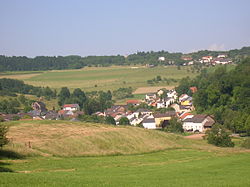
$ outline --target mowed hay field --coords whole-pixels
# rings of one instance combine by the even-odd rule
[[[0,170],[10,172],[0,172],[0,186],[250,186],[250,180],[249,175],[250,167],[250,154],[248,150],[237,147],[235,148],[219,148],[208,144],[203,140],[193,140],[185,139],[181,136],[158,131],[142,129],[135,127],[120,127],[96,124],[76,122],[56,121],[30,121],[28,122],[16,122],[6,123],[9,127],[9,131],[8,136],[12,138],[12,142],[5,148],[1,152]],[[13,158],[6,159],[1,156],[9,154]],[[27,140],[31,142],[31,148],[26,144]],[[16,151],[16,156],[12,151]],[[21,155],[27,156],[21,158]]]
[[[178,136],[158,131],[152,131],[140,128],[127,126],[117,126],[98,124],[77,122],[57,121],[20,121],[18,122],[11,122],[6,124],[11,127],[9,127],[8,137],[11,141],[7,148],[24,155],[38,155],[42,156],[46,155],[51,156],[65,156],[69,157],[73,156],[106,155],[129,154],[135,154],[163,150],[167,148],[173,148],[180,147],[180,144],[176,143],[175,140]]]
[[[86,91],[101,90],[113,90],[117,89],[121,87],[131,87],[135,89],[141,87],[150,87],[152,86],[147,84],[147,80],[153,79],[158,75],[163,78],[172,79],[180,79],[187,76],[193,77],[198,74],[187,72],[187,67],[181,67],[181,70],[178,70],[177,67],[171,66],[165,67],[161,66],[152,68],[147,68],[143,66],[139,66],[135,68],[130,66],[113,66],[111,67],[88,67],[78,70],[65,70],[49,71],[41,72],[37,74],[27,74],[27,71],[23,76],[20,72],[8,74],[4,74],[0,75],[0,78],[6,77],[7,78],[13,78],[23,80],[25,81],[25,83],[37,86],[49,86],[53,88],[60,88],[66,86],[72,89],[75,88],[80,88]],[[176,86],[176,83],[171,83],[170,85],[166,85],[166,83],[160,83],[153,86]]]

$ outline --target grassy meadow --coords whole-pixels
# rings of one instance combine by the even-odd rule
[[[181,70],[179,70],[174,66],[170,66],[166,67],[160,66],[152,68],[147,68],[143,66],[138,66],[134,67],[128,66],[113,66],[111,67],[87,67],[82,69],[76,70],[57,70],[40,72],[34,73],[36,72],[27,73],[29,72],[20,73],[22,72],[10,72],[0,74],[0,78],[6,77],[7,78],[13,78],[17,79],[24,80],[25,83],[37,86],[47,86],[58,89],[64,86],[66,86],[72,89],[76,88],[80,88],[86,91],[104,90],[104,91],[117,89],[121,87],[131,87],[135,89],[141,87],[162,86],[175,86],[178,84],[172,82],[168,85],[165,83],[160,83],[153,85],[147,84],[147,80],[153,79],[158,75],[163,78],[172,79],[180,79],[187,76],[193,77],[197,75],[196,73],[187,72],[188,67],[181,67]]]
[[[249,176],[250,166],[250,152],[238,146],[234,148],[219,148],[208,144],[203,140],[193,140],[187,139],[180,135],[171,134],[160,131],[143,129],[135,127],[120,127],[96,124],[76,122],[56,121],[20,121],[16,122],[5,123],[9,128],[8,137],[11,138],[11,143],[0,152],[0,171],[10,171],[8,172],[0,172],[0,186],[250,186],[250,180]],[[26,141],[31,141],[31,147],[25,146]]]

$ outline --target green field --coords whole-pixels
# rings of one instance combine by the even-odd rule
[[[12,158],[5,158],[1,157],[0,168],[3,171],[9,170],[10,172],[0,172],[0,186],[250,186],[250,181],[249,175],[250,167],[250,153],[245,149],[239,147],[231,148],[219,148],[208,144],[203,140],[194,140],[184,139],[183,136],[171,134],[159,131],[154,131],[133,127],[117,127],[104,125],[68,122],[49,122],[43,121],[41,122],[18,122],[6,123],[10,127],[9,136],[16,135],[11,144],[2,151],[0,155],[10,154]],[[27,138],[32,140],[32,148],[27,148],[20,146]],[[94,156],[90,156],[82,150],[89,152],[96,151]],[[113,150],[118,150],[120,146],[124,152],[119,151],[119,155]],[[75,137],[67,144],[65,144],[70,137]],[[57,150],[56,147],[60,147],[60,152],[52,152]],[[75,149],[77,153],[75,155],[70,151]],[[49,142],[54,142],[56,145],[47,144]],[[15,150],[16,154],[10,153]],[[19,158],[21,154],[25,157]],[[43,147],[46,143],[48,147]]]
[[[23,75],[18,71],[16,75],[14,72],[2,74],[1,73],[0,78],[6,77],[9,78],[13,78],[23,80],[27,83],[32,85],[39,86],[49,86],[52,88],[60,88],[66,86],[72,89],[75,88],[80,88],[85,91],[102,90],[104,91],[109,90],[113,90],[117,89],[121,87],[129,87],[136,88],[141,87],[152,86],[147,84],[147,80],[153,79],[159,74],[162,78],[173,79],[180,79],[187,76],[193,77],[197,75],[197,73],[193,73],[187,72],[187,67],[182,67],[180,71],[174,66],[170,66],[166,67],[160,66],[153,68],[147,68],[143,66],[138,66],[136,68],[129,66],[115,66],[111,67],[88,67],[78,70],[44,71],[46,72],[32,72],[29,74],[25,71]],[[154,84],[153,86],[169,86],[165,83]],[[177,83],[170,82],[170,85],[176,85]]]

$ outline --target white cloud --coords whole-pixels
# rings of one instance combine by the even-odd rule
[[[210,45],[208,48],[208,50],[215,51],[221,51],[225,50],[225,45],[223,44],[215,44],[217,43]]]

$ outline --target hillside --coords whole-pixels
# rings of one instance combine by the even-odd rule
[[[113,126],[78,122],[56,121],[22,121],[18,122],[5,123],[10,126],[9,128],[8,136],[11,141],[7,148],[25,155],[32,155],[53,156],[51,155],[60,156],[73,156],[96,155],[106,155],[129,154],[133,154],[156,151],[171,148],[175,148],[180,147],[180,143],[178,143],[179,136],[158,131],[152,131],[140,128],[132,127],[117,127]]]

